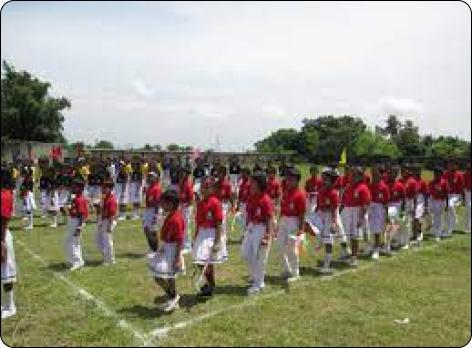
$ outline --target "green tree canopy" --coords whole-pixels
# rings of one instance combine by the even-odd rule
[[[26,71],[18,71],[11,65],[4,61],[2,65],[1,90],[1,134],[2,140],[12,139],[16,140],[50,142],[66,142],[62,133],[64,118],[63,111],[71,107],[71,102],[64,97],[56,98],[50,97],[50,93],[51,83],[42,81]]]

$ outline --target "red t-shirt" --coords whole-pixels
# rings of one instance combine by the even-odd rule
[[[349,184],[351,180],[351,175],[344,175],[338,177],[334,185],[334,188],[339,190],[347,187]]]
[[[276,199],[280,198],[282,191],[282,187],[280,181],[274,178],[275,179],[269,180],[268,179],[267,188],[267,192],[269,196],[272,200],[276,200]]]
[[[221,203],[216,196],[210,196],[209,198],[203,199],[199,201],[197,206],[196,223],[198,228],[214,228],[223,221],[223,211]]]
[[[331,189],[321,188],[318,194],[317,199],[317,209],[323,212],[328,211],[332,211],[339,207],[340,201],[339,193],[336,189],[332,188]]]
[[[424,195],[424,196],[429,195],[429,192],[428,185],[425,180],[416,178],[417,181],[419,186],[419,192],[417,193]]]
[[[357,184],[351,184],[347,186],[344,192],[343,200],[344,206],[349,207],[359,207],[369,205],[371,201],[371,195],[370,191],[368,187],[365,183],[361,182]]]
[[[449,186],[448,181],[443,178],[438,179],[440,180],[434,180],[430,181],[428,185],[428,189],[432,198],[438,200],[442,200],[447,199],[449,192]]]
[[[405,195],[407,199],[414,199],[419,192],[420,188],[418,181],[413,177],[411,176],[403,180],[405,191]]]
[[[102,214],[102,218],[105,219],[111,219],[116,217],[117,213],[117,201],[116,197],[112,194],[109,194],[104,197],[103,201]]]
[[[160,200],[161,192],[161,188],[160,184],[157,183],[147,188],[146,193],[146,207],[149,208],[154,208],[159,201]]]
[[[225,202],[230,200],[231,199],[232,189],[231,185],[229,181],[225,179],[217,185],[216,191],[216,195],[221,202]]]
[[[251,223],[259,224],[264,222],[270,219],[273,215],[274,210],[273,205],[271,199],[267,193],[256,195],[251,196],[249,200],[246,208],[247,214],[247,218],[248,222],[253,222]]]
[[[5,219],[9,219],[12,217],[13,211],[13,196],[11,191],[2,188],[1,193],[1,218]]]
[[[367,185],[369,186],[371,183],[372,182],[371,177],[369,174],[365,173],[364,174],[364,180],[363,182]]]
[[[382,175],[382,181],[388,185],[391,184],[391,177],[389,172],[384,172]]]
[[[286,178],[283,178],[281,182],[281,187],[282,193],[286,191],[287,187],[287,182]]]
[[[370,185],[370,189],[372,198],[372,202],[386,204],[389,202],[390,198],[390,190],[387,184],[382,180],[377,183],[373,183]]]
[[[71,209],[70,212],[70,216],[74,218],[77,217],[81,216],[84,220],[88,218],[88,206],[86,198],[81,194],[75,197],[72,201]]]
[[[306,210],[306,194],[304,190],[300,188],[298,188],[291,190],[285,190],[282,197],[281,206],[281,215],[289,217],[297,217],[305,214]]]
[[[322,183],[322,181],[320,177],[316,176],[312,176],[306,181],[305,186],[305,190],[307,194],[308,198],[314,197],[319,191],[321,187]]]
[[[185,232],[185,221],[182,213],[178,209],[168,215],[165,219],[163,225],[161,229],[161,240],[168,243],[176,243],[181,246],[183,243]]]
[[[448,181],[450,192],[450,193],[455,194],[463,194],[464,190],[465,183],[464,182],[464,174],[458,171],[448,171],[444,173],[444,178]]]
[[[193,184],[191,180],[187,179],[185,182],[179,185],[179,202],[182,204],[187,204],[189,205],[193,203],[194,197],[193,188]]]
[[[466,190],[470,192],[471,190],[471,170],[467,170],[464,175],[464,178]]]
[[[251,184],[250,179],[246,178],[243,178],[241,181],[239,188],[238,199],[240,203],[247,203],[250,196],[250,188]]]
[[[390,202],[396,202],[396,203],[400,202],[404,199],[405,195],[405,187],[401,181],[396,179],[390,187]]]

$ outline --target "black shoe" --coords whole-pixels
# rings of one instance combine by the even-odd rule
[[[213,294],[213,288],[207,284],[201,288],[199,293],[198,296],[201,297],[211,297]]]

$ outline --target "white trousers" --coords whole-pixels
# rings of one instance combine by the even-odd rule
[[[296,217],[290,217],[282,216],[279,223],[278,230],[277,239],[280,245],[281,249],[281,254],[284,271],[292,274],[292,276],[299,276],[299,262],[298,247],[299,239],[293,236],[294,233],[299,230],[299,219]]]
[[[193,215],[193,206],[189,205],[191,206],[182,206],[181,210],[184,217],[185,225],[184,244],[184,248],[186,248],[191,249],[192,241],[191,223]]]
[[[459,194],[450,194],[448,198],[449,200],[448,214],[447,225],[447,233],[451,235],[453,231],[457,229],[457,208],[459,205],[461,199],[461,195]]]
[[[465,216],[464,227],[465,231],[471,231],[471,191],[466,191],[465,194]]]
[[[81,242],[81,233],[79,236],[75,236],[76,231],[79,224],[79,219],[75,218],[70,218],[69,227],[66,242],[66,252],[67,258],[69,263],[73,266],[84,263],[82,255]]]
[[[270,247],[267,245],[262,245],[262,241],[266,231],[266,227],[262,224],[254,224],[250,223],[246,228],[243,241],[241,247],[241,254],[243,259],[247,262],[248,266],[250,279],[254,280],[254,286],[259,287],[264,287],[264,281],[268,256]]]
[[[96,234],[96,244],[102,254],[104,261],[108,263],[114,263],[115,261],[114,249],[113,238],[113,231],[115,227],[113,223],[110,219],[102,219],[97,227]]]
[[[431,198],[430,203],[430,211],[432,218],[432,231],[435,237],[441,237],[442,233],[442,225],[443,217],[445,213],[446,201],[444,200],[438,200]]]
[[[11,232],[7,228],[5,238],[5,242],[7,251],[7,255],[6,262],[1,264],[1,285],[7,284],[16,283],[17,270],[14,250],[13,239]]]

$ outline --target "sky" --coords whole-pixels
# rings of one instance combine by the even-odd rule
[[[65,133],[68,140],[92,143],[99,139],[109,140],[120,146],[179,143],[207,149],[219,145],[219,150],[238,151],[251,149],[255,143],[279,128],[301,128],[301,119],[321,115],[357,115],[371,127],[383,124],[390,113],[415,121],[423,134],[458,136],[471,141],[471,10],[462,2],[235,2],[8,2],[1,10],[1,57],[20,70],[27,70],[53,84],[53,95],[71,98],[72,108],[66,112]]]

